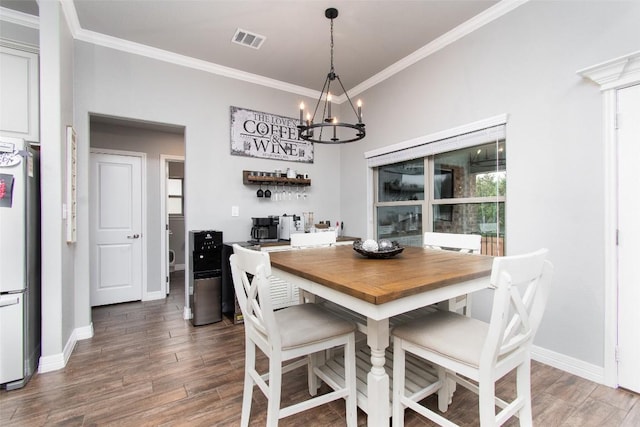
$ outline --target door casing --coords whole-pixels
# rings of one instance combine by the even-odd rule
[[[170,282],[169,277],[169,232],[168,227],[169,219],[167,205],[167,190],[168,166],[168,162],[184,162],[184,156],[166,155],[161,154],[160,157],[160,193],[161,197],[160,204],[160,213],[161,217],[160,220],[161,228],[160,232],[161,238],[161,260],[160,264],[161,268],[161,277],[166,277],[164,284],[163,290],[165,294],[169,293]]]
[[[617,222],[617,209],[618,205],[617,192],[617,150],[616,146],[617,106],[616,90],[640,83],[640,50],[577,71],[577,74],[594,82],[600,86],[602,96],[604,187],[604,228],[603,232],[604,242],[604,308],[605,312],[604,325],[604,369],[600,382],[611,387],[618,387],[617,350],[618,316],[617,297],[618,293]]]

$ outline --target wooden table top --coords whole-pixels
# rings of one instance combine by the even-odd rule
[[[414,247],[406,247],[403,252],[390,259],[368,259],[354,251],[351,246],[334,246],[326,248],[296,250],[270,253],[272,267],[285,271],[374,304],[381,304],[448,285],[465,281],[489,276],[491,272],[493,257]]]

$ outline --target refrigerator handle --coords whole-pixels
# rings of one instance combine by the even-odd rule
[[[6,297],[0,297],[0,307],[4,307],[18,304],[20,300],[20,296],[8,296]]]

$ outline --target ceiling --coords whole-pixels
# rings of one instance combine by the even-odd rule
[[[164,0],[160,1],[140,0],[73,0],[80,27],[87,34],[97,33],[148,46],[188,57],[316,91],[320,90],[330,68],[330,22],[324,15],[325,8],[336,7],[340,14],[334,21],[334,60],[335,70],[348,91],[364,83],[389,67],[498,3],[494,0],[408,0],[365,1],[337,0]],[[266,40],[258,50],[234,44],[231,39],[238,28],[265,36]],[[30,0],[0,0],[0,6],[31,14],[37,14],[37,2]],[[342,90],[334,90],[338,96]]]

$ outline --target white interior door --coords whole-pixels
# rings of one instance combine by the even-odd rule
[[[621,387],[640,392],[640,335],[637,330],[640,323],[640,266],[638,261],[640,254],[640,194],[637,187],[640,180],[640,118],[640,84],[618,90],[618,128],[617,132],[618,150],[618,228],[619,232],[618,253],[618,382]]]
[[[91,306],[117,303],[142,299],[142,274],[143,268],[142,245],[142,158],[136,156],[96,153],[91,153],[91,203],[92,223],[91,260]]]

